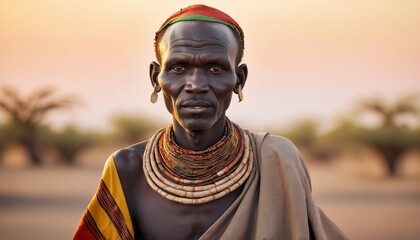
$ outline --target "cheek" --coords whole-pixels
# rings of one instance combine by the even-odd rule
[[[174,108],[174,102],[173,102],[171,97],[164,93],[163,94],[164,102],[167,109],[169,113],[173,114]]]
[[[218,81],[217,80],[215,84],[212,84],[212,87],[215,94],[218,98],[222,99],[227,98],[231,98],[232,93],[234,89],[236,81],[236,79],[225,79],[227,80]]]
[[[222,103],[223,107],[224,110],[228,110],[227,109],[230,105],[232,97],[232,91],[231,93],[225,96],[225,98],[224,98]]]
[[[172,114],[174,110],[175,104],[177,97],[179,94],[179,89],[183,87],[179,85],[181,84],[176,84],[176,81],[170,80],[165,76],[160,76],[158,81],[160,86],[162,90],[162,94],[164,99],[165,105],[168,111]]]
[[[180,81],[177,81],[173,79],[168,79],[170,78],[164,75],[161,75],[158,81],[161,88],[165,96],[165,98],[167,97],[172,98],[176,98],[176,97],[179,93],[180,89],[182,89],[182,85]]]
[[[226,81],[222,83],[224,84],[218,84],[215,86],[213,86],[213,90],[216,97],[217,98],[220,105],[220,110],[223,111],[227,110],[227,109],[229,106],[232,98],[233,92],[233,90],[235,86],[235,81]]]

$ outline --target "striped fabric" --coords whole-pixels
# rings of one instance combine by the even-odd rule
[[[103,239],[113,239],[130,240],[134,239],[134,232],[126,201],[115,165],[113,157],[111,155],[106,162],[100,183],[96,193],[89,204],[79,225],[72,239],[80,240]]]

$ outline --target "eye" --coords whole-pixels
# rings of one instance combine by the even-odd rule
[[[186,67],[181,65],[176,65],[172,67],[171,70],[175,73],[182,73],[186,71]]]
[[[209,71],[212,73],[220,73],[223,69],[221,66],[217,65],[213,65],[209,67]]]

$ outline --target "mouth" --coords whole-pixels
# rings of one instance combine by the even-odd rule
[[[181,104],[181,107],[185,108],[198,109],[202,109],[211,107],[213,105],[210,102],[202,100],[187,100]]]
[[[211,102],[203,100],[188,100],[184,102],[179,106],[186,112],[184,113],[197,114],[202,114],[211,112],[211,110],[213,106],[211,103]]]

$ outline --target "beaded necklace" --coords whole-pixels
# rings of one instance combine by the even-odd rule
[[[249,176],[253,167],[253,156],[252,149],[249,142],[249,136],[238,126],[227,119],[225,127],[224,136],[214,145],[202,151],[193,151],[182,148],[175,143],[171,126],[160,130],[154,134],[147,144],[143,158],[143,167],[147,182],[151,188],[167,199],[177,202],[187,204],[201,204],[220,198],[237,189]]]

